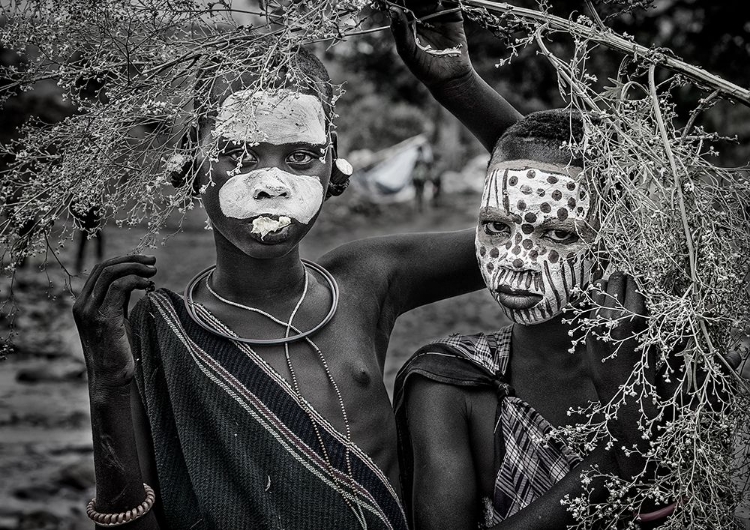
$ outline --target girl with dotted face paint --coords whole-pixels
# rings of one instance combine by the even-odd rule
[[[590,280],[592,265],[589,245],[594,235],[589,222],[590,198],[582,182],[579,168],[526,160],[512,160],[493,163],[488,170],[482,199],[476,236],[477,257],[485,283],[506,314],[512,321],[523,324],[535,324],[546,321],[559,314],[574,298],[574,289],[584,287]]]

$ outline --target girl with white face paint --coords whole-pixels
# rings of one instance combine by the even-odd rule
[[[125,320],[126,299],[131,290],[148,288],[156,271],[154,257],[130,256],[112,259],[99,266],[89,279],[75,311],[90,374],[97,494],[88,514],[102,521],[140,518],[139,528],[247,527],[408,529],[409,525],[399,499],[395,420],[383,377],[388,340],[397,316],[415,307],[483,287],[474,255],[474,231],[393,236],[348,243],[311,262],[300,259],[300,242],[312,227],[331,188],[332,175],[346,174],[346,163],[336,157],[336,138],[329,128],[332,91],[323,64],[301,51],[293,59],[302,74],[283,78],[303,81],[297,86],[250,91],[258,79],[250,72],[210,72],[211,80],[198,95],[212,111],[200,115],[194,166],[199,175],[200,198],[212,223],[217,264],[195,275],[181,295],[162,288],[142,299]],[[449,100],[453,110],[488,145],[520,115],[474,73],[466,53],[451,61],[452,69],[443,68],[445,62],[417,49],[411,65],[418,76],[430,84],[439,101]],[[463,31],[456,31],[447,47],[466,48]],[[458,80],[465,86],[459,92],[447,91]]]
[[[271,244],[279,248],[275,253],[292,247],[306,234],[321,208],[330,176],[332,156],[323,105],[317,96],[281,89],[274,92],[243,90],[232,93],[221,104],[210,135],[204,135],[204,150],[216,140],[219,144],[218,161],[203,163],[204,202],[214,230],[238,247],[254,253],[250,241],[264,245],[258,249],[262,255]]]

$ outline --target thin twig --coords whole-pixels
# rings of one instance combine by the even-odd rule
[[[519,18],[541,24],[547,24],[550,29],[562,31],[594,41],[621,52],[641,58],[645,61],[655,65],[660,65],[693,80],[698,83],[720,91],[724,97],[738,102],[750,107],[750,91],[710,73],[698,67],[656,50],[650,49],[624,38],[610,30],[605,31],[594,27],[573,22],[569,20],[536,10],[517,7],[506,3],[489,0],[462,0],[465,5],[484,8],[490,11],[513,15]]]

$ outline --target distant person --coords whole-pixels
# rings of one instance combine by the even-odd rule
[[[421,213],[423,211],[424,193],[427,181],[431,181],[432,166],[433,160],[432,151],[429,144],[424,143],[417,146],[417,156],[412,173],[412,181],[415,191],[415,198],[417,211]]]
[[[433,167],[430,180],[432,187],[431,205],[434,207],[438,207],[440,205],[442,193],[442,171]]]
[[[80,214],[73,209],[71,211],[76,220],[80,223],[75,267],[76,267],[76,272],[80,273],[84,270],[85,258],[85,251],[89,239],[92,235],[96,240],[96,257],[99,262],[103,259],[105,242],[104,237],[104,230],[99,228],[103,218],[99,207],[93,207]]]

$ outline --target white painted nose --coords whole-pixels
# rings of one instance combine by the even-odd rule
[[[280,184],[266,184],[255,187],[253,191],[253,198],[257,200],[279,198],[287,198],[291,197],[291,191],[287,186]]]

